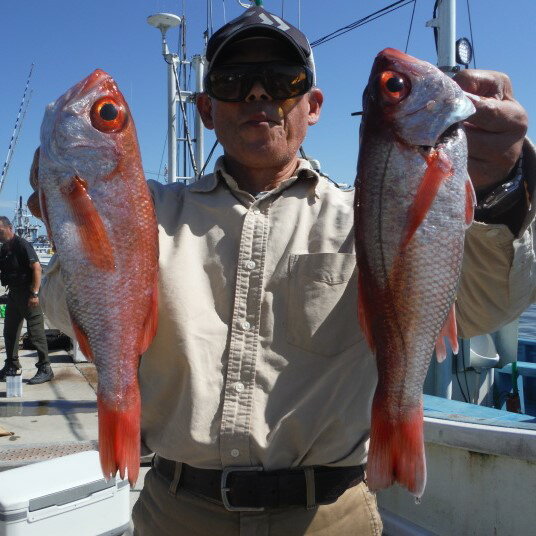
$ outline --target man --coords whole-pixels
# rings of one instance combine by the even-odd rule
[[[159,223],[160,291],[158,334],[140,363],[143,443],[156,455],[133,513],[136,535],[166,535],[381,535],[382,526],[375,500],[364,479],[372,397],[376,382],[376,365],[358,326],[353,221],[353,192],[341,191],[296,156],[308,128],[319,120],[323,92],[314,86],[315,68],[309,43],[300,31],[257,6],[217,31],[208,42],[205,93],[198,96],[198,108],[206,127],[214,130],[225,151],[214,171],[191,186],[150,184]],[[495,329],[497,325],[519,315],[534,297],[535,262],[530,233],[535,227],[524,196],[514,209],[522,212],[523,220],[514,240],[508,208],[492,231],[486,223],[476,223],[469,232],[462,288],[458,301],[461,334],[466,337]],[[475,92],[496,96],[492,88],[500,86],[501,96],[488,99],[473,118],[472,181],[490,191],[505,181],[519,158],[526,128],[526,113],[511,97],[510,81],[502,75],[480,71],[461,80]],[[68,330],[57,261],[46,278],[47,315]],[[524,165],[534,167],[534,152],[527,142]],[[534,190],[534,171],[526,173],[531,195]],[[485,124],[505,135],[487,135]],[[498,262],[500,273],[486,263]]]
[[[50,381],[54,376],[49,362],[47,343],[44,328],[44,319],[39,300],[39,290],[41,282],[41,266],[37,255],[31,244],[14,233],[11,223],[7,217],[0,215],[0,241],[2,245],[0,251],[0,273],[1,283],[9,289],[5,315],[4,332],[6,355],[5,365],[0,371],[0,381],[5,383],[7,375],[21,374],[21,367],[18,356],[19,339],[24,319],[26,319],[29,336],[38,353],[37,371],[34,377],[29,380],[28,384],[38,384]]]

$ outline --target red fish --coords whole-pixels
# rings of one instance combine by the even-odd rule
[[[137,374],[140,356],[152,341],[157,327],[158,230],[152,200],[144,177],[134,123],[127,104],[113,79],[102,70],[96,70],[47,107],[41,130],[38,179],[40,211],[59,256],[67,303],[72,325],[82,352],[95,363],[98,374],[99,451],[104,476],[110,479],[118,470],[122,479],[127,471],[131,485],[135,484],[139,470],[140,448],[140,397]]]
[[[367,340],[377,359],[378,383],[373,401],[370,446],[367,467],[368,484],[374,491],[398,482],[416,496],[422,495],[427,480],[423,438],[422,388],[431,356],[435,347],[438,359],[444,358],[446,349],[443,336],[447,336],[456,352],[457,345],[454,304],[462,261],[465,230],[472,221],[475,196],[467,171],[467,147],[465,134],[460,122],[474,113],[474,106],[458,85],[434,66],[393,49],[385,49],[376,57],[364,96],[364,110],[356,187],[355,215],[356,243],[359,274],[359,320]]]

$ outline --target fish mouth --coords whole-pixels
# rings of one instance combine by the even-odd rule
[[[419,151],[427,156],[433,150],[437,150],[446,145],[450,142],[455,140],[460,135],[461,125],[459,122],[451,125],[439,136],[436,142],[433,146],[423,145],[419,146]]]

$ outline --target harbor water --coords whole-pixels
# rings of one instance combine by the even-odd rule
[[[519,338],[532,340],[536,340],[536,304],[533,304],[521,315],[519,325]]]

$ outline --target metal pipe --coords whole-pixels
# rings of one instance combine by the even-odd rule
[[[426,23],[430,26],[437,28],[437,61],[438,67],[448,75],[453,76],[458,70],[455,54],[456,28],[456,0],[437,0],[436,18]]]
[[[167,45],[165,43],[166,52],[165,56],[168,67],[168,183],[176,182],[177,173],[177,129],[176,106],[177,93],[175,75],[175,64],[178,57],[174,54],[170,54]]]
[[[204,127],[199,113],[196,107],[195,112],[195,117],[194,132],[196,142],[195,145],[195,159],[197,170],[202,170],[204,166]],[[192,59],[192,63],[194,67],[196,76],[196,83],[195,94],[197,95],[203,91],[204,63],[202,55],[194,55]]]

